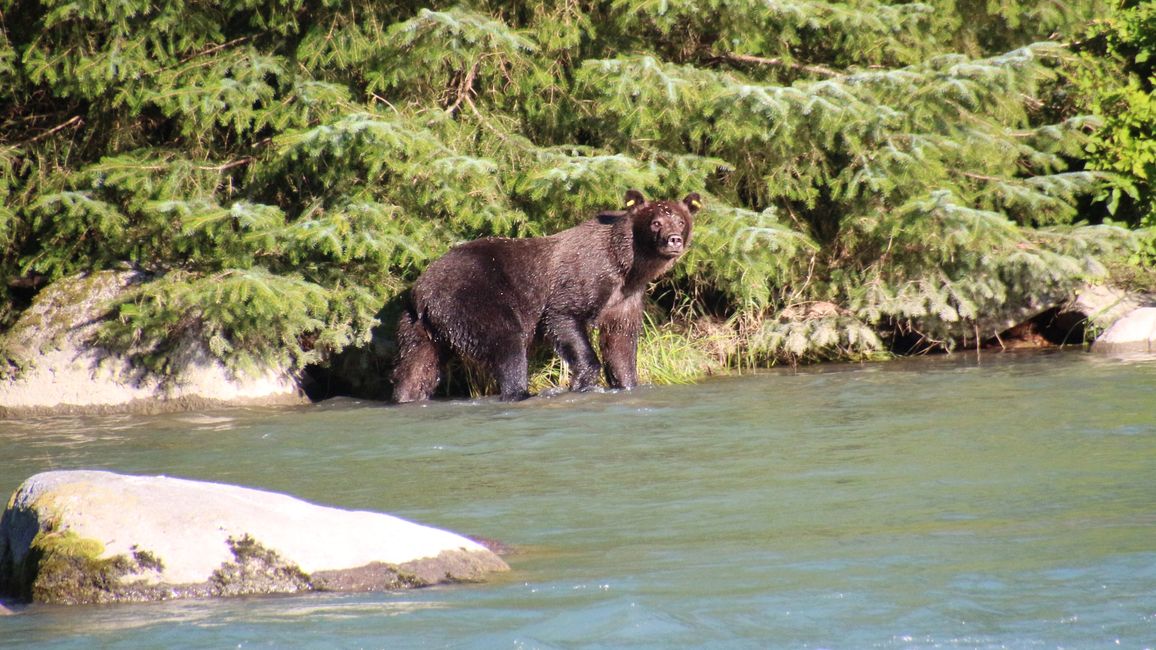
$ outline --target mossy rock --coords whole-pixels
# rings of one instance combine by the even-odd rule
[[[170,355],[170,372],[163,374],[151,371],[140,363],[132,350],[111,350],[97,342],[101,325],[109,319],[111,306],[153,278],[135,271],[105,271],[63,278],[43,289],[10,330],[0,335],[0,418],[63,414],[123,412],[145,413],[186,410],[237,404],[299,404],[308,402],[290,369],[274,367],[253,368],[248,374],[234,371],[208,352],[207,345],[192,327]]]
[[[234,557],[234,561],[223,564],[210,578],[210,592],[215,596],[229,596],[253,594],[291,593],[313,590],[311,579],[297,565],[287,562],[276,552],[265,547],[246,533],[239,538],[228,538],[227,543]]]
[[[108,602],[114,599],[120,580],[134,570],[131,560],[122,554],[103,559],[104,545],[99,541],[82,537],[67,531],[38,534],[32,545],[31,552],[26,566],[34,570],[34,576],[29,587],[29,599],[37,602],[69,604]]]
[[[184,598],[323,591],[382,591],[445,583],[474,582],[509,568],[493,551],[468,538],[380,513],[343,510],[312,504],[284,495],[235,486],[162,477],[127,476],[97,471],[54,471],[32,476],[17,490],[0,520],[0,596],[35,602],[63,604],[131,602]]]

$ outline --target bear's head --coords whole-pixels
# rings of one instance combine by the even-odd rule
[[[696,193],[689,194],[680,201],[667,200],[655,201],[647,201],[639,191],[633,189],[627,191],[625,199],[626,213],[632,218],[635,246],[648,253],[672,260],[684,254],[689,246],[693,224],[693,216],[702,206],[701,197]]]

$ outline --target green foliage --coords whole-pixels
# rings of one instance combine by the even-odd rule
[[[772,207],[759,212],[707,203],[694,234],[694,244],[676,272],[691,290],[691,297],[713,292],[722,293],[727,303],[740,313],[762,313],[783,302],[785,289],[799,290],[803,287],[794,286],[820,248],[810,238],[782,223]]]
[[[531,57],[537,49],[532,41],[510,29],[505,23],[471,11],[456,8],[445,12],[422,9],[414,18],[391,25],[381,42],[385,45],[375,57],[367,75],[368,91],[378,93],[398,93],[409,97],[437,98],[440,106],[454,109],[477,95],[500,104],[509,94],[505,87],[515,84],[524,88],[532,82],[528,77],[541,73]]]
[[[204,276],[171,273],[138,289],[118,308],[118,326],[104,329],[102,343],[129,349],[143,366],[166,374],[184,335],[191,334],[205,341],[211,354],[230,361],[235,368],[249,369],[271,361],[284,367],[300,368],[350,344],[368,342],[367,330],[379,305],[373,295],[361,289],[330,290],[290,274],[275,275],[262,268],[256,267],[243,271],[232,270]]]
[[[1047,300],[1102,270],[1103,256],[1130,243],[1122,229],[1080,226],[1089,195],[1112,192],[1145,206],[1149,76],[1070,88],[1077,59],[1065,45],[1092,18],[1106,14],[1100,3],[883,2],[620,0],[561,2],[380,3],[361,0],[0,1],[0,275],[7,286],[34,286],[77,272],[129,264],[157,276],[122,304],[103,335],[161,370],[183,332],[202,337],[212,352],[237,367],[269,359],[301,367],[368,338],[378,307],[395,300],[429,261],[457,242],[486,235],[527,236],[552,233],[619,204],[627,187],[669,199],[697,191],[708,197],[690,252],[656,291],[657,322],[674,317],[680,326],[648,326],[642,371],[661,381],[682,380],[662,351],[683,350],[694,361],[703,349],[741,364],[878,354],[897,328],[946,344],[993,333],[1013,312]],[[1103,67],[1129,52],[1135,69],[1146,69],[1151,11],[1138,4],[1099,24]],[[1087,98],[1106,126],[1098,132],[1073,98]],[[705,335],[690,322],[725,322],[731,335]],[[7,300],[0,327],[11,322],[20,306]]]
[[[639,379],[642,383],[663,384],[687,384],[707,375],[725,370],[731,346],[729,339],[734,337],[721,331],[690,331],[674,322],[657,323],[653,314],[645,314],[638,350]],[[545,356],[539,353],[533,360],[529,387],[534,392],[565,389],[570,380],[567,366],[555,355]],[[475,396],[493,389],[484,384],[485,378],[479,376],[474,369],[470,369],[471,375],[465,378]]]
[[[829,303],[813,303],[802,305],[794,305],[784,310],[779,318],[747,323],[744,333],[750,342],[735,361],[741,366],[762,366],[780,359],[796,364],[802,361],[845,359],[858,360],[872,359],[882,355],[883,343],[873,328],[862,320],[835,308]]]
[[[1156,9],[1149,3],[1119,2],[1105,19],[1093,24],[1083,45],[1082,67],[1076,76],[1083,101],[1092,112],[1101,118],[1102,123],[1087,147],[1090,167],[1118,173],[1117,181],[1103,197],[1109,212],[1127,220],[1156,226],[1156,211],[1153,207],[1152,185],[1156,180],[1156,95],[1156,59]]]
[[[1156,8],[1145,2],[1120,1],[1100,20],[1092,24],[1080,47],[1081,59],[1074,76],[1081,105],[1101,120],[1086,148],[1088,168],[1110,172],[1112,182],[1099,193],[1097,200],[1109,216],[1125,223],[1147,227],[1150,232],[1141,237],[1139,246],[1129,261],[1132,269],[1113,275],[1121,280],[1147,290],[1156,289],[1146,270],[1156,266],[1156,239],[1151,234],[1156,225],[1156,106]]]
[[[1131,262],[1141,270],[1126,273],[1132,283],[1146,274],[1141,269],[1156,266],[1156,237],[1151,234],[1156,228],[1156,125],[1156,10],[1150,2],[1119,1],[1104,19],[1093,24],[1082,46],[1082,65],[1076,76],[1084,105],[1103,120],[1088,146],[1088,167],[1113,172],[1113,182],[1099,197],[1108,213],[1119,220],[1149,228]],[[1153,282],[1140,282],[1144,288],[1153,289]]]

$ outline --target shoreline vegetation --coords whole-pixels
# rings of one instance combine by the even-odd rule
[[[638,368],[645,382],[673,384],[724,370],[973,348],[1035,323],[1089,284],[1113,284],[1140,295],[1156,291],[1156,218],[1149,181],[1156,169],[1152,119],[1156,9],[1135,2],[975,3],[671,2],[400,3],[219,0],[191,3],[114,2],[79,5],[46,0],[11,0],[0,3],[0,373],[5,384],[18,381],[37,354],[58,344],[56,332],[75,328],[69,314],[88,299],[81,280],[72,298],[44,299],[50,288],[111,272],[132,272],[139,279],[85,320],[87,347],[126,361],[130,373],[157,380],[159,394],[174,396],[187,350],[237,376],[272,370],[307,378],[318,394],[346,391],[385,397],[395,319],[405,291],[426,265],[457,243],[491,235],[521,237],[554,233],[619,203],[626,187],[652,196],[704,195],[690,252],[651,290]],[[454,396],[486,391],[475,372],[456,367],[448,391]],[[532,391],[565,382],[557,361],[539,364]],[[1076,341],[1087,344],[1101,327],[1094,323]]]

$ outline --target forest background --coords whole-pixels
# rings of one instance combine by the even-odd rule
[[[163,373],[173,344],[191,334],[234,369],[270,363],[297,368],[322,367],[344,350],[390,337],[392,308],[425,265],[456,243],[486,235],[531,236],[553,233],[620,204],[628,187],[659,199],[704,194],[690,253],[652,290],[640,370],[649,381],[680,381],[719,369],[975,345],[1095,280],[1153,289],[1154,231],[1156,9],[1147,2],[1073,2],[666,0],[411,3],[368,0],[0,0],[0,332],[10,327],[38,292],[58,278],[104,269],[138,269],[149,279],[111,307],[99,344],[131,353],[141,365]],[[540,381],[556,381],[560,368],[540,371]]]

